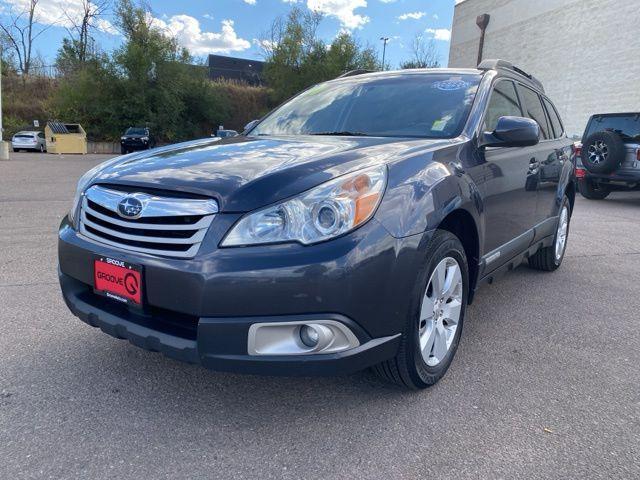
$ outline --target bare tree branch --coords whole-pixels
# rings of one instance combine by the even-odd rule
[[[424,33],[421,32],[416,34],[412,42],[412,52],[413,56],[411,60],[402,63],[401,68],[433,68],[440,67],[439,56],[435,42],[432,38],[427,37]]]
[[[39,0],[29,0],[28,4],[22,11],[16,12],[12,10],[7,14],[8,22],[4,23],[0,23],[0,30],[5,38],[5,42],[9,45],[16,57],[18,62],[18,69],[22,75],[27,76],[31,70],[33,59],[34,42],[46,31],[53,25],[48,25],[36,26],[36,16]]]

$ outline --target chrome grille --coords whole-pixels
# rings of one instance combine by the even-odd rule
[[[124,250],[181,258],[191,258],[196,255],[212,221],[218,211],[218,203],[212,199],[182,198],[145,193],[129,193],[97,185],[89,188],[85,193],[82,200],[79,228],[81,234],[95,241]],[[127,197],[132,197],[140,201],[143,206],[142,213],[134,219],[119,214],[119,203]]]

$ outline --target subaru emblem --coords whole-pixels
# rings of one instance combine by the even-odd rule
[[[144,207],[143,203],[139,199],[134,196],[129,195],[121,200],[118,205],[118,213],[121,217],[129,219],[135,219],[139,218],[141,214]]]

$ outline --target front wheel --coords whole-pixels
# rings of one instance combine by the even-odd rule
[[[122,147],[121,148],[121,153],[122,155],[126,155],[128,152],[126,148]]]
[[[542,248],[528,259],[529,266],[534,269],[545,271],[554,271],[559,268],[563,260],[566,251],[571,215],[571,207],[568,198],[565,196],[560,210],[556,232],[553,244],[548,247]]]
[[[407,319],[398,354],[394,358],[374,367],[374,371],[380,376],[393,382],[412,389],[422,389],[435,384],[444,376],[455,355],[461,334],[468,295],[468,265],[463,246],[456,236],[447,231],[437,230],[431,240],[426,254],[425,263],[418,276],[409,315]]]
[[[583,179],[578,182],[578,189],[582,196],[587,199],[592,200],[603,200],[612,192],[608,186],[600,184],[588,179]]]

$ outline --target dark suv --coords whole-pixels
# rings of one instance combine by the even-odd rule
[[[565,137],[559,116],[538,81],[505,61],[486,61],[476,69],[413,70],[349,75],[310,88],[251,126],[242,136],[219,140],[201,140],[114,159],[88,172],[80,179],[72,208],[59,230],[59,276],[65,301],[73,313],[89,324],[143,348],[218,370],[293,375],[348,373],[372,366],[380,375],[411,388],[423,388],[436,382],[448,369],[460,340],[466,308],[478,287],[526,260],[533,269],[555,271],[563,261],[575,193],[571,142]]]
[[[149,128],[143,127],[129,127],[121,138],[121,152],[123,155],[131,152],[150,149],[155,147],[155,140],[150,131]]]
[[[582,138],[582,142],[578,149],[580,153],[576,170],[579,191],[586,199],[599,200],[606,198],[612,191],[640,190],[640,112],[630,113],[600,114],[594,115],[590,118]]]

